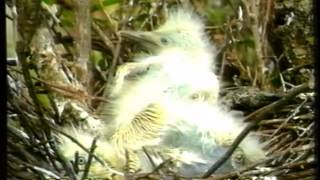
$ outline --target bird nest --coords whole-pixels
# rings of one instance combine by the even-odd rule
[[[118,64],[122,63],[133,56],[134,45],[126,43],[119,43],[116,34],[121,28],[114,25],[130,26],[134,29],[138,27],[151,29],[165,18],[160,14],[165,12],[163,7],[177,3],[172,1],[162,1],[158,5],[145,1],[139,3],[135,2],[138,8],[120,3],[112,5],[119,6],[125,22],[117,21],[104,10],[93,13],[95,19],[91,24],[93,31],[92,41],[93,57],[97,61],[84,65],[81,59],[88,58],[89,46],[84,45],[86,37],[81,35],[82,31],[74,37],[71,30],[55,20],[67,17],[68,10],[76,8],[67,1],[57,1],[58,5],[67,10],[59,15],[52,12],[52,5],[41,4],[37,0],[29,4],[16,4],[18,11],[18,16],[14,20],[18,20],[18,31],[23,39],[17,42],[17,54],[20,62],[8,58],[7,84],[8,82],[7,123],[8,134],[7,149],[7,171],[8,179],[58,179],[65,177],[72,179],[78,179],[78,170],[75,163],[71,163],[62,155],[57,136],[63,134],[79,145],[81,140],[72,138],[63,132],[62,127],[72,124],[83,128],[92,129],[99,125],[95,124],[99,119],[98,111],[101,104],[108,101],[103,92],[104,84],[111,80]],[[254,82],[253,75],[239,63],[230,61],[236,59],[234,49],[226,49],[220,53],[225,56],[221,58],[223,62],[230,62],[234,65],[233,68],[241,72],[238,79],[234,80],[234,86],[222,87],[219,100],[231,109],[243,112],[247,125],[220,159],[212,165],[202,177],[184,177],[171,170],[169,161],[165,161],[148,174],[126,172],[123,178],[134,179],[164,179],[170,177],[176,179],[233,179],[275,177],[282,179],[313,179],[315,174],[315,164],[314,149],[315,143],[313,130],[315,125],[313,104],[314,100],[313,83],[301,83],[304,81],[286,82],[282,81],[284,85],[279,87],[267,85],[267,80],[256,74],[257,83]],[[260,136],[267,155],[265,159],[237,170],[221,174],[214,173],[231,155],[241,141],[249,132],[253,132]],[[90,149],[85,150],[89,153],[89,159],[96,158],[94,154],[95,140]],[[86,177],[90,171],[90,160],[85,163],[85,168],[82,178]],[[291,69],[297,66],[289,64],[284,71],[293,76]],[[81,27],[89,27],[84,20],[77,23]],[[194,2],[193,4],[198,10],[205,7]],[[132,15],[132,19],[123,9],[128,7]],[[221,31],[209,27],[208,30],[216,33]],[[301,69],[309,70],[313,67],[298,66]],[[107,8],[115,7],[108,4],[101,5]],[[40,8],[39,13],[31,10],[35,8]],[[219,73],[227,78],[231,74]],[[75,19],[86,15],[80,14],[76,15]],[[79,47],[75,48],[72,43],[78,43]],[[307,80],[313,81],[310,73]],[[100,18],[109,23],[102,24]],[[102,32],[101,28],[107,28],[106,32]],[[12,3],[7,2],[8,6],[13,7]],[[78,11],[82,12],[80,3]],[[181,1],[178,5],[185,4]]]

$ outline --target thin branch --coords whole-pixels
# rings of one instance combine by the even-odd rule
[[[65,96],[69,98],[76,99],[81,101],[84,98],[86,98],[90,100],[98,100],[104,102],[110,102],[105,98],[96,96],[92,96],[85,92],[85,91],[77,89],[74,89],[69,86],[66,86],[54,84],[37,77],[32,77],[30,78],[36,80],[48,86],[49,86],[50,90]],[[22,73],[22,72],[16,69],[12,68],[10,70],[20,73]]]
[[[286,119],[273,133],[272,136],[273,136],[279,132],[281,128],[283,128],[296,114],[300,111],[301,107],[303,107],[306,103],[308,99],[305,99],[294,111],[291,115],[287,118]]]
[[[113,57],[115,54],[115,48],[112,42],[103,32],[98,25],[94,22],[92,22],[92,24],[93,30],[97,32],[100,37],[103,41],[106,46],[111,50]]]
[[[223,175],[215,175],[211,177],[210,178],[210,179],[219,180],[231,178],[239,176],[241,174],[243,174],[251,169],[255,167],[257,167],[262,164],[264,164],[275,159],[276,158],[284,155],[288,153],[304,151],[309,150],[314,148],[314,145],[312,145],[306,148],[300,148],[300,147],[292,149],[287,149],[287,150],[280,153],[277,153],[267,158],[261,160],[239,170],[234,171]],[[284,169],[297,166],[297,164],[300,165],[307,162],[298,162],[302,164],[294,163],[286,164],[282,166],[283,168]],[[267,174],[267,172],[270,172],[272,169],[264,173],[265,174]],[[308,162],[309,163],[311,164],[315,162]]]
[[[222,157],[217,160],[208,170],[202,177],[203,178],[207,178],[212,174],[219,168],[223,165],[225,161],[227,161],[229,157],[230,157],[241,142],[249,133],[255,126],[257,124],[253,123],[249,123],[245,128],[237,137],[233,142],[226,152],[224,153]]]
[[[273,111],[274,109],[278,108],[286,103],[297,95],[303,92],[307,91],[311,89],[307,83],[305,83],[293,89],[292,89],[281,99],[258,110],[246,117],[244,121],[252,121],[245,128],[238,136],[231,145],[229,149],[225,152],[223,156],[216,161],[202,177],[203,178],[207,178],[212,174],[230,157],[234,151],[245,137],[249,134],[250,130],[254,128],[261,120],[265,118],[266,114]]]
[[[261,108],[247,116],[244,121],[246,122],[265,119],[268,114],[275,111],[277,109],[284,105],[290,101],[297,95],[301,93],[306,92],[314,88],[315,87],[310,87],[308,83],[305,83],[291,89],[279,100]]]
[[[112,61],[111,66],[109,69],[107,79],[107,83],[110,83],[114,73],[116,70],[117,58],[118,60],[120,52],[121,46],[121,38],[119,35],[118,40],[118,42],[115,49],[114,54]]]
[[[85,147],[76,139],[68,134],[57,128],[52,125],[50,125],[51,128],[64,136],[68,138],[74,143],[76,144],[81,148],[87,153],[90,154],[90,151]],[[105,166],[105,164],[103,160],[98,157],[94,154],[91,155],[102,165]]]
[[[90,150],[88,157],[88,159],[85,165],[85,167],[83,175],[81,179],[84,180],[87,178],[88,174],[88,173],[90,170],[90,168],[94,152],[94,150],[95,150],[97,146],[96,144],[97,140],[100,137],[95,137],[92,142]]]
[[[89,53],[90,55],[91,45],[91,26],[90,5],[90,1],[86,0],[78,0],[76,1],[75,2],[76,8],[76,12],[77,34],[77,41],[76,45],[77,53],[77,64],[79,68],[81,71],[80,77],[80,81],[85,85],[89,85],[89,81],[92,77],[91,71],[87,71],[89,70],[88,65],[90,64],[89,57],[90,59]]]
[[[67,174],[71,179],[72,180],[78,180],[77,176],[76,175],[75,171],[70,162],[67,160],[63,154],[60,149],[56,148],[57,146],[56,147],[56,142],[54,141],[53,140],[50,144],[51,147],[57,156],[66,172],[67,172]]]

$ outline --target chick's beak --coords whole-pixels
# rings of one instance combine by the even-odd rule
[[[142,48],[148,51],[155,51],[161,47],[161,45],[159,42],[158,37],[155,33],[151,32],[141,31],[120,31],[119,34],[122,38],[125,38],[136,43]]]

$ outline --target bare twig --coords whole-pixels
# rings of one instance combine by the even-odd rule
[[[290,90],[283,98],[256,111],[245,118],[245,121],[252,121],[245,128],[238,136],[234,141],[229,148],[224,154],[223,156],[216,161],[202,177],[203,178],[207,178],[217,170],[232,154],[233,152],[245,137],[249,134],[250,130],[254,128],[264,117],[268,113],[284,104],[293,98],[297,95],[310,89],[309,85],[307,83],[299,86],[295,88]]]
[[[142,175],[142,176],[135,178],[137,179],[141,179],[148,178],[148,176],[149,176],[156,173],[160,173],[161,176],[161,172],[160,170],[164,168],[170,164],[172,163],[172,159],[170,158],[164,161],[155,168],[152,172],[145,174]]]
[[[261,5],[261,4],[260,0],[256,1],[257,0],[243,0],[242,2],[249,17],[251,23],[249,27],[250,27],[253,34],[253,38],[255,43],[255,49],[257,57],[257,67],[256,67],[254,76],[253,81],[253,86],[257,86],[257,82],[258,83],[262,86],[263,86],[264,82],[263,70],[264,66],[263,58],[261,57],[266,56],[263,54],[262,47],[263,47],[262,42],[263,40],[260,34],[259,25],[260,25],[259,16],[259,9]]]
[[[116,32],[118,28],[117,29],[117,24],[114,24],[109,14],[105,9],[103,3],[103,1],[101,0],[99,0],[99,4],[102,10],[102,11],[106,18],[109,25],[110,25],[113,32],[113,33],[117,33]]]
[[[67,173],[70,178],[70,179],[74,180],[78,180],[77,176],[76,175],[75,171],[70,162],[64,157],[63,152],[61,152],[61,150],[57,148],[56,143],[57,142],[53,141],[50,143],[51,147],[57,156],[57,157],[60,161],[64,169]]]
[[[49,126],[54,130],[58,132],[64,136],[68,138],[73,142],[76,144],[86,152],[89,154],[90,154],[90,151],[85,147],[76,139],[68,134],[57,128],[52,125]],[[94,154],[91,155],[98,161],[98,162],[104,166],[105,166],[105,164],[103,160],[102,160]]]
[[[98,25],[94,22],[92,22],[92,24],[93,30],[97,32],[100,37],[103,41],[106,46],[111,50],[113,57],[115,54],[115,48],[112,42],[103,32]]]
[[[98,137],[95,137],[92,142],[90,150],[88,157],[88,159],[85,165],[85,167],[83,175],[81,179],[83,180],[87,178],[89,170],[90,170],[90,166],[91,166],[92,159],[94,152],[95,148],[97,147],[96,144]]]
[[[310,168],[312,169],[309,169],[302,171],[291,173],[290,174],[286,173],[280,173],[284,175],[281,175],[278,177],[284,180],[299,179],[309,180],[307,179],[310,178],[308,179],[310,180],[314,179],[316,174],[316,170],[314,168]]]
[[[250,130],[255,126],[255,123],[249,123],[245,128],[237,137],[233,142],[226,152],[224,153],[222,157],[217,160],[208,170],[202,177],[203,178],[207,178],[212,174],[220,167],[221,167],[226,160],[231,156],[234,151],[245,137],[249,134]]]
[[[292,140],[292,136],[289,134],[284,134],[282,135],[276,136],[271,139],[270,142],[271,142],[278,139],[279,140],[280,138],[280,141],[275,143],[275,144],[272,148],[268,148],[268,150],[267,154],[271,154],[278,150],[279,147],[282,147],[291,140]]]
[[[210,179],[219,180],[231,178],[236,177],[245,172],[249,171],[249,170],[262,164],[264,164],[280,156],[282,156],[288,153],[304,151],[315,148],[314,147],[314,145],[312,145],[306,148],[300,148],[300,147],[292,149],[287,149],[287,150],[280,153],[275,154],[267,158],[261,160],[255,163],[251,164],[250,165],[239,170],[234,171],[223,175],[215,175],[209,178]],[[284,169],[286,168],[295,167],[297,164],[293,164],[291,163],[285,165]],[[272,169],[271,168],[270,170],[265,172],[264,174],[268,174],[266,173],[272,171]],[[300,162],[300,163],[304,164],[309,163],[309,162]],[[310,162],[311,163],[313,163],[314,162]],[[300,164],[298,164],[298,165],[302,165]]]
[[[285,126],[290,120],[291,119],[299,112],[302,106],[306,104],[307,100],[306,98],[294,111],[279,127],[273,132],[272,136],[273,136],[279,132],[281,128]]]
[[[267,117],[265,116],[271,112],[273,112],[278,108],[289,102],[291,100],[297,95],[303,92],[309,91],[309,90],[314,89],[307,84],[309,83],[304,83],[290,90],[279,100],[273,103],[263,107],[252,113],[246,117],[244,121],[247,122],[257,120],[261,121],[260,120]]]
[[[150,155],[145,147],[142,147],[143,152],[145,153],[147,157],[153,168],[156,168],[156,165],[154,161]]]
[[[61,177],[53,172],[42,167],[37,166],[23,161],[11,155],[8,155],[8,159],[15,160],[13,161],[19,162],[19,164],[23,165],[28,168],[32,169],[32,170],[44,175],[44,176],[47,180],[48,177],[58,179],[62,178]]]
[[[107,83],[111,82],[112,76],[113,78],[113,75],[116,70],[117,59],[119,58],[119,55],[121,47],[121,38],[122,37],[118,36],[118,40],[117,44],[115,48],[114,55],[112,60],[111,67],[109,69],[107,79]]]
[[[36,80],[48,86],[49,86],[50,90],[65,96],[69,98],[76,99],[82,101],[84,97],[90,100],[95,99],[93,100],[98,100],[104,102],[109,102],[106,98],[94,96],[89,95],[89,94],[82,90],[78,89],[74,89],[69,86],[60,85],[52,83],[49,82],[37,77],[32,77],[30,78]],[[14,72],[22,73],[21,71],[11,68],[11,70],[16,71]]]
[[[77,66],[81,71],[80,80],[84,85],[88,85],[89,81],[92,77],[91,71],[87,71],[89,70],[88,65],[90,61],[89,60],[89,55],[91,48],[91,27],[90,6],[90,1],[86,0],[79,0],[75,1],[76,8],[76,12],[77,32],[78,32],[77,37],[76,49],[77,49]]]

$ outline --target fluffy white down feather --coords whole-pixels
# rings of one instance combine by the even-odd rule
[[[104,110],[110,114],[108,121],[103,129],[105,134],[111,134],[120,129],[130,126],[137,115],[144,110],[151,104],[157,104],[161,109],[161,120],[164,124],[160,131],[157,141],[142,140],[138,143],[124,144],[125,148],[141,150],[143,146],[149,146],[164,152],[171,150],[166,154],[180,162],[179,170],[182,174],[191,175],[197,175],[205,172],[212,163],[219,158],[245,125],[240,119],[232,116],[217,105],[217,101],[219,90],[219,82],[212,70],[213,59],[216,53],[214,47],[210,45],[204,31],[203,25],[199,19],[190,12],[181,9],[171,13],[165,24],[161,26],[151,34],[153,39],[160,47],[158,51],[152,55],[137,59],[135,64],[118,76],[120,80],[115,82],[121,82],[111,89],[114,95],[113,100]],[[124,165],[124,153],[119,153],[120,149],[108,140],[113,137],[109,136],[99,140],[96,153],[121,169]],[[256,137],[248,136],[239,146],[248,160],[253,162],[264,157],[264,153]],[[81,151],[78,146],[64,139],[62,146],[66,156],[72,158],[75,150]],[[72,132],[76,138],[81,140],[88,149],[92,143],[93,135],[80,131],[76,133]],[[126,75],[130,74],[131,69],[146,69],[147,73],[133,81],[127,80]],[[140,155],[141,169],[146,171],[150,170],[150,165]],[[166,37],[167,44],[160,44],[160,38]],[[127,137],[129,143],[132,134]],[[144,136],[135,132],[137,136]],[[230,170],[231,166],[224,168]]]
[[[202,175],[215,161],[219,159],[239,134],[244,128],[246,124],[242,122],[241,118],[234,117],[217,105],[213,105],[202,102],[178,101],[170,101],[167,105],[169,117],[167,126],[164,129],[159,146],[175,149],[175,148],[182,149],[179,156],[181,163],[182,161],[181,172],[185,175]],[[243,152],[243,157],[245,160],[244,165],[263,159],[265,156],[262,146],[257,137],[250,134],[242,141],[238,148]],[[223,166],[221,171],[229,171],[237,167],[233,167],[230,161]]]
[[[145,75],[133,82],[124,81],[112,106],[113,116],[116,125],[115,129],[119,129],[130,125],[137,115],[151,104],[156,103],[164,110],[165,115],[161,116],[162,120],[165,124],[161,131],[161,137],[155,141],[144,140],[138,143],[134,141],[133,145],[123,145],[129,148],[138,149],[143,146],[155,146],[182,150],[175,154],[180,159],[182,163],[189,164],[200,162],[207,167],[213,163],[221,155],[243,128],[244,124],[238,119],[230,115],[226,112],[218,107],[217,102],[219,90],[219,82],[212,70],[213,60],[216,52],[213,46],[208,42],[203,29],[203,25],[199,19],[191,13],[183,10],[179,10],[170,14],[166,23],[153,32],[144,34],[148,38],[152,40],[160,46],[157,52],[151,55],[137,59],[137,68],[142,67],[148,70]],[[249,136],[240,146],[246,156],[251,162],[264,156],[258,141],[255,137]],[[159,39],[166,38],[167,44],[161,44]],[[207,92],[209,97],[201,97],[203,92]],[[193,173],[199,173],[205,170],[203,168]],[[194,98],[193,95],[199,95]],[[127,72],[124,74],[131,74]]]

